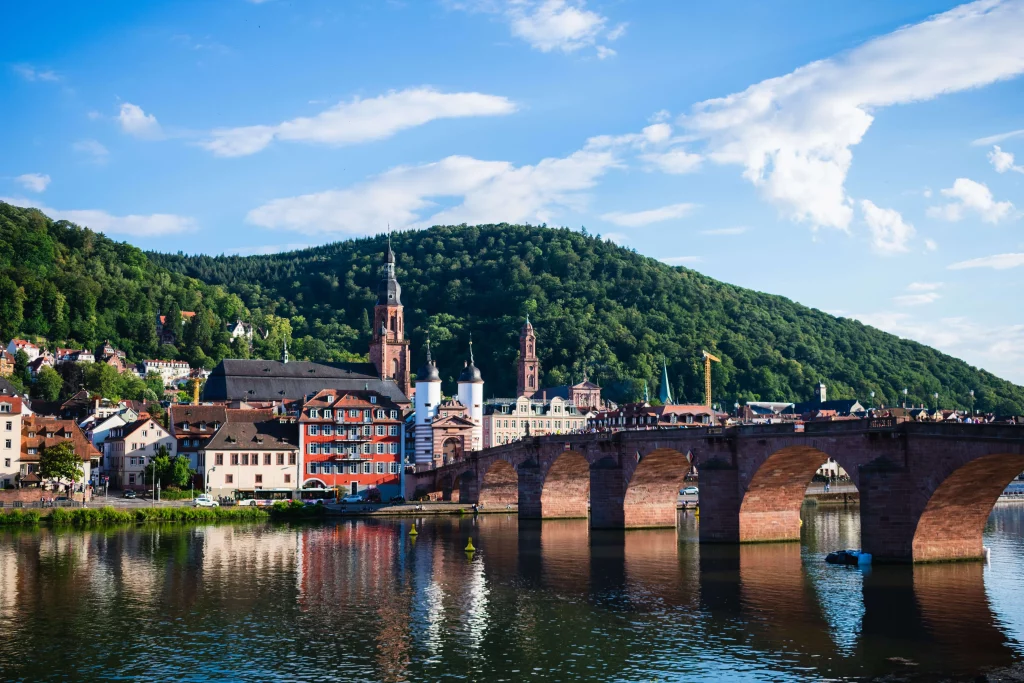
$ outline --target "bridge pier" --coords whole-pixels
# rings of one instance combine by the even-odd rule
[[[544,482],[539,463],[534,459],[530,459],[521,463],[518,468],[518,513],[519,519],[540,519],[543,513],[541,502]]]
[[[595,529],[625,529],[624,501],[626,486],[622,466],[613,458],[604,458],[590,467],[590,528]]]
[[[738,469],[723,467],[715,467],[710,464],[700,470],[700,485],[702,490],[707,491],[708,495],[702,496],[699,505],[700,518],[698,526],[700,542],[736,543],[740,542],[740,500],[738,478]]]
[[[872,555],[875,562],[914,562],[913,541],[918,518],[913,509],[917,495],[909,470],[886,460],[881,460],[860,466],[860,512],[862,549]]]

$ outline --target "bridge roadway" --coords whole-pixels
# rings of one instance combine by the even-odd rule
[[[930,424],[882,419],[808,423],[799,432],[790,424],[675,429],[536,437],[470,454],[464,459],[442,467],[406,475],[408,495],[442,492],[444,498],[490,506],[517,504],[520,518],[589,518],[592,529],[623,529],[675,526],[677,494],[692,463],[699,471],[701,499],[699,533],[701,542],[755,542],[800,540],[800,509],[808,484],[817,470],[830,456],[848,472],[859,491],[862,547],[880,562],[917,562],[982,558],[982,529],[1000,493],[1024,468],[1024,426],[983,424]]]

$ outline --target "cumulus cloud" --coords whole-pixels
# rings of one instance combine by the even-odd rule
[[[927,250],[929,252],[938,250],[938,245],[935,240],[929,238],[924,240],[926,252]]]
[[[1012,171],[1020,173],[1024,173],[1024,166],[1014,164],[1015,159],[1013,154],[1002,150],[998,145],[994,145],[992,150],[987,155],[990,162],[994,168],[998,173],[1004,173],[1008,171]]]
[[[908,243],[915,233],[914,227],[904,221],[900,213],[896,210],[879,207],[869,200],[862,200],[860,204],[864,219],[870,229],[873,247],[877,252],[887,255],[908,251]]]
[[[1013,268],[1024,265],[1024,253],[1006,253],[1001,254],[971,259],[954,263],[947,267],[952,270],[958,270],[980,268],[988,268],[998,270],[1003,270]]]
[[[615,55],[615,51],[606,46],[597,44],[599,40],[613,41],[625,34],[627,24],[621,23],[609,29],[609,19],[602,14],[586,8],[586,0],[467,0],[460,2],[449,2],[451,8],[499,14],[509,25],[512,35],[525,41],[532,47],[542,52],[560,51],[564,53],[571,53],[594,46],[599,59],[604,59]]]
[[[639,133],[631,133],[619,135],[603,135],[590,138],[587,142],[587,147],[591,149],[603,149],[634,152],[649,170],[656,170],[671,174],[682,174],[696,171],[704,160],[701,155],[688,152],[683,146],[687,139],[675,135],[673,127],[661,120],[661,111],[654,117],[657,122],[647,126]]]
[[[49,174],[29,173],[18,176],[14,179],[28,190],[39,193],[44,191],[51,181]]]
[[[852,148],[862,140],[880,108],[931,99],[943,94],[979,87],[1020,74],[1024,69],[1024,2],[979,0],[867,42],[842,55],[808,64],[786,75],[765,80],[735,94],[698,103],[680,122],[706,144],[705,156],[718,163],[743,166],[743,175],[789,218],[816,226],[847,230],[853,218],[853,206],[844,185],[852,159]]]
[[[696,205],[689,203],[679,203],[653,209],[636,212],[612,212],[603,214],[601,218],[617,225],[625,227],[641,227],[654,223],[684,217],[691,213]]]
[[[119,124],[123,132],[135,137],[145,139],[159,139],[163,134],[161,127],[154,115],[145,113],[141,107],[131,103],[123,103],[120,108],[118,119]]]
[[[605,239],[615,244],[620,246],[629,241],[629,237],[622,233],[618,233],[612,232],[604,235]]]
[[[35,81],[56,82],[61,79],[53,70],[39,70],[30,64],[24,63],[20,63],[12,66],[14,72],[27,81]]]
[[[370,180],[347,188],[272,200],[250,211],[246,220],[253,225],[319,235],[326,233],[369,234],[380,232],[388,225],[397,229],[426,227],[436,224],[447,224],[501,222],[548,222],[559,207],[581,208],[585,200],[582,192],[594,186],[598,178],[620,164],[614,154],[607,150],[583,149],[563,158],[547,158],[534,165],[516,166],[506,161],[486,161],[464,156],[450,156],[437,162],[413,166],[400,166]],[[438,210],[436,199],[457,198],[458,204]]]
[[[90,209],[84,210],[60,210],[48,207],[30,199],[20,198],[0,198],[0,201],[19,206],[36,208],[55,220],[66,220],[108,235],[117,234],[138,237],[156,237],[191,232],[198,228],[194,218],[172,214],[125,215],[120,216],[101,210]]]
[[[74,142],[72,148],[74,151],[87,156],[94,163],[99,165],[105,164],[109,155],[107,148],[99,142],[93,139],[85,139]]]
[[[942,286],[942,283],[928,282],[914,282],[906,287],[908,293],[892,297],[895,304],[902,306],[916,306],[933,303],[942,297],[938,291]]]
[[[957,178],[952,187],[941,190],[941,194],[955,200],[942,206],[931,207],[927,210],[929,216],[955,222],[963,219],[968,212],[977,213],[983,221],[995,224],[1010,215],[1014,208],[1013,204],[1008,201],[996,202],[987,185],[965,178]]]
[[[257,125],[213,130],[209,139],[199,144],[217,156],[232,157],[249,155],[263,150],[274,140],[294,141],[333,146],[349,145],[388,138],[400,131],[438,119],[502,115],[515,112],[515,104],[506,98],[474,92],[442,93],[427,87],[393,92],[367,99],[356,98],[349,102],[343,102],[315,116],[295,118],[275,125]]]

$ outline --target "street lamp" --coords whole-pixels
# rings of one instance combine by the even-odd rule
[[[969,394],[971,402],[971,413],[973,417],[975,414],[974,406],[975,404],[975,392],[973,389],[969,391]]]
[[[939,408],[939,401],[938,403],[939,396],[938,392],[933,393],[933,395],[935,402],[936,410],[940,409]]]
[[[903,406],[905,410],[907,407],[907,403],[908,389],[905,387],[903,388],[904,402]]]
[[[871,407],[874,408],[874,401],[876,393],[875,391],[870,391],[871,403]]]

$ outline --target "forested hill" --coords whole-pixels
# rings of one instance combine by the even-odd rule
[[[467,355],[470,332],[488,396],[513,395],[519,330],[527,312],[536,328],[545,386],[580,380],[585,370],[616,399],[639,398],[646,379],[654,396],[664,357],[676,400],[703,400],[700,352],[705,348],[723,358],[714,368],[714,399],[728,405],[742,399],[789,400],[808,398],[818,380],[828,383],[830,397],[866,397],[875,390],[877,402],[894,402],[905,385],[918,403],[939,392],[945,405],[969,406],[968,390],[976,390],[976,408],[1006,413],[1024,413],[1024,389],[922,345],[897,338],[851,320],[839,319],[781,298],[726,285],[691,270],[670,267],[594,237],[567,230],[527,226],[442,227],[397,234],[393,239],[415,369],[422,363],[427,329],[448,392]],[[178,357],[209,368],[223,357],[245,357],[249,345],[230,339],[225,325],[241,318],[261,329],[250,353],[258,357],[278,358],[285,342],[294,358],[345,360],[365,357],[385,238],[360,239],[286,254],[244,257],[215,257],[149,254],[66,222],[52,222],[39,211],[0,204],[0,338],[27,337],[47,346],[96,347],[108,339],[135,360]],[[158,346],[154,322],[158,311],[178,319],[177,311],[197,312],[179,331],[177,346]]]
[[[565,229],[501,224],[480,226],[445,226],[396,234],[393,241],[415,368],[422,362],[425,334],[428,329],[448,389],[467,355],[470,332],[489,396],[513,395],[519,330],[527,312],[535,326],[546,387],[581,380],[584,371],[618,398],[639,398],[646,379],[654,396],[663,358],[667,360],[672,389],[677,400],[703,401],[701,349],[708,349],[723,359],[713,370],[714,398],[729,406],[737,400],[807,400],[818,381],[827,382],[830,397],[867,399],[874,390],[877,402],[895,403],[906,386],[912,400],[922,402],[938,391],[945,405],[970,406],[969,390],[976,390],[975,408],[1024,413],[1024,389],[928,347],[773,296],[725,284],[681,267],[671,267],[595,237]],[[226,288],[240,297],[248,308],[287,318],[306,356],[325,357],[339,348],[362,353],[370,330],[369,316],[386,239],[380,236],[269,256],[220,257],[149,254],[162,267]]]

